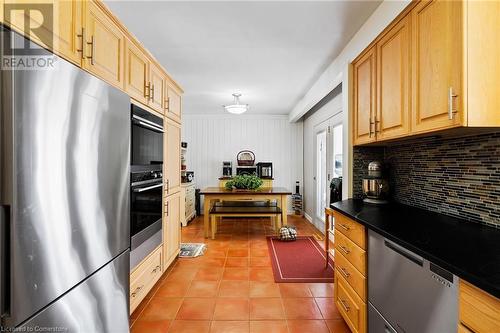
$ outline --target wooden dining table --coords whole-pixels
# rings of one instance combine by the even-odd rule
[[[221,187],[208,187],[200,191],[200,195],[204,195],[204,230],[205,238],[208,238],[210,234],[210,211],[214,203],[220,201],[276,201],[278,206],[281,210],[281,221],[283,225],[287,225],[287,197],[292,194],[290,191],[282,187],[265,187],[254,190],[232,190]]]

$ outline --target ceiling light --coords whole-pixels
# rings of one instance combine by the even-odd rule
[[[242,95],[239,93],[234,93],[231,95],[235,98],[232,105],[225,105],[223,106],[226,111],[233,114],[241,114],[245,112],[249,109],[249,105],[247,104],[240,104],[239,97]]]

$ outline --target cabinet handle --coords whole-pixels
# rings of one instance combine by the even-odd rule
[[[341,245],[341,246],[338,247],[343,251],[341,252],[343,252],[347,255],[351,252],[347,247]]]
[[[167,179],[166,182],[166,189],[168,195],[169,193],[169,179]]]
[[[380,133],[380,119],[379,121],[375,115],[374,130],[374,131],[375,137],[379,131]],[[379,128],[378,132],[377,129],[377,128]]]
[[[144,285],[137,287],[131,295],[131,297],[135,298],[137,294],[144,286]]]
[[[154,90],[154,85],[151,84],[151,100],[155,101],[154,100],[154,94],[155,88]]]
[[[345,230],[348,231],[350,230],[350,227],[349,227],[344,224],[339,224],[340,227]]]
[[[152,84],[149,83],[145,84],[144,95],[144,97],[148,100],[150,99],[151,85]]]
[[[166,100],[165,98],[165,108],[167,111],[167,112],[169,111],[170,103],[170,99],[168,96]]]
[[[350,310],[350,308],[348,304],[343,299],[339,298],[339,301],[346,312],[349,312]]]
[[[372,132],[373,134],[372,129],[372,125],[376,124],[374,123],[376,122],[372,122],[370,117],[369,122],[369,138],[373,137],[372,136]]]
[[[86,57],[91,59],[91,65],[94,65],[94,61],[95,47],[95,39],[93,34],[91,37],[91,42],[87,42],[87,44],[91,46],[91,53],[90,57]]]
[[[457,97],[458,95],[453,93],[453,88],[451,87],[449,87],[448,96],[448,115],[450,120],[453,120],[454,113],[456,113],[459,111],[455,109],[453,109],[453,98]]]
[[[81,38],[81,48],[76,50],[76,51],[81,53],[81,58],[82,60],[86,58],[84,50],[84,48],[86,40],[85,28],[82,27],[81,34],[77,34],[77,37],[80,38]]]
[[[166,205],[166,215],[169,216],[169,202],[167,202]]]
[[[350,273],[344,268],[343,267],[339,267],[339,269],[342,274],[345,278],[349,278],[350,277]]]

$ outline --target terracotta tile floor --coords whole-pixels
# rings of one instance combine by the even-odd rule
[[[275,332],[306,333],[339,333],[350,332],[335,306],[333,300],[333,284],[323,283],[275,283],[267,248],[266,236],[273,233],[268,219],[245,219],[225,220],[220,224],[216,240],[203,238],[203,219],[197,218],[182,230],[182,242],[205,242],[209,246],[204,256],[192,259],[178,259],[168,270],[146,298],[131,316],[132,333],[180,332],[197,333],[209,332],[240,333],[271,333]],[[299,235],[312,235],[320,232],[305,219],[296,216],[289,216],[289,224],[297,227]]]

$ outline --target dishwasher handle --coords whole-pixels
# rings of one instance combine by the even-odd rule
[[[424,260],[420,257],[401,247],[389,241],[384,239],[384,245],[395,252],[403,256],[418,265],[423,267]]]

